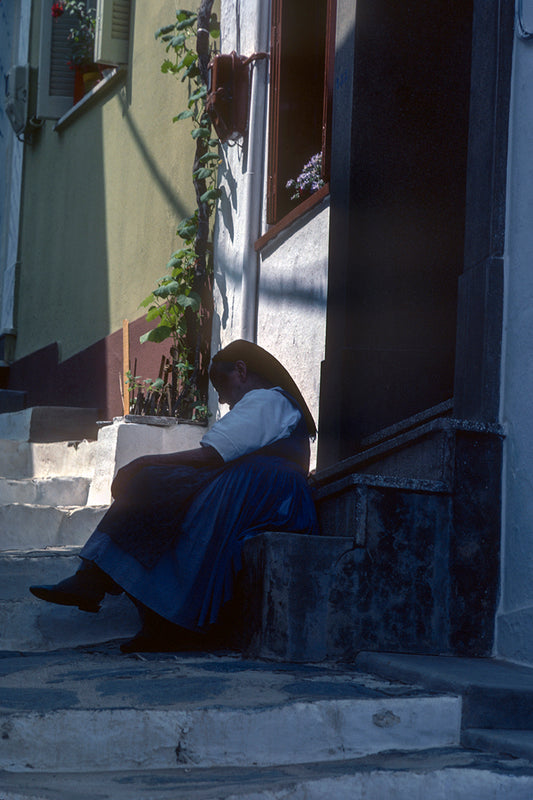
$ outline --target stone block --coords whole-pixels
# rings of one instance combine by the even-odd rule
[[[256,656],[294,661],[317,661],[340,654],[340,646],[335,652],[332,647],[335,637],[331,617],[339,613],[334,607],[339,583],[346,570],[357,580],[358,563],[364,554],[360,548],[354,549],[353,540],[345,537],[326,537],[277,532],[261,534],[246,542],[243,555],[242,593],[246,603],[245,628],[248,632],[247,652]],[[354,609],[349,605],[347,619],[343,616],[349,642],[344,642],[345,649],[354,649],[350,621]],[[337,617],[335,625],[341,624]]]

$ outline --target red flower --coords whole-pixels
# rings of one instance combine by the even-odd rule
[[[54,18],[59,18],[64,12],[64,7],[62,3],[60,2],[55,2],[52,6],[52,10],[51,10],[53,19]]]

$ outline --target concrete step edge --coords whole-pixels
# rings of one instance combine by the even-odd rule
[[[423,750],[432,747],[446,747],[459,745],[460,703],[456,697],[425,697],[338,699],[291,702],[275,706],[222,707],[218,704],[200,708],[165,708],[64,708],[51,711],[3,712],[3,724],[10,736],[0,742],[0,768],[11,771],[42,770],[65,771],[89,769],[96,763],[100,769],[160,769],[226,766],[265,766],[293,763],[320,762],[359,757],[387,750]]]
[[[108,506],[82,506],[70,507],[42,506],[27,504],[9,504],[0,507],[0,546],[3,551],[42,549],[48,546],[83,545],[97,526]]]
[[[461,738],[462,744],[466,747],[474,748],[517,758],[523,758],[533,762],[533,730],[515,729],[472,729],[463,730]]]
[[[76,502],[71,505],[87,505],[91,480],[86,476],[49,476],[51,477],[13,478],[0,477],[0,506],[15,503],[27,503],[37,505],[59,505],[64,504],[67,497],[74,497]]]
[[[386,678],[421,686],[430,691],[447,691],[461,694],[463,698],[463,728],[468,729],[488,729],[509,728],[533,730],[533,668],[490,658],[467,658],[447,656],[418,655],[399,653],[384,653],[360,652],[355,660],[356,668]]]
[[[397,800],[411,800],[415,797],[425,797],[434,800],[469,800],[477,796],[487,800],[529,800],[533,786],[533,773],[526,765],[510,764],[508,760],[457,749],[445,749],[403,754],[393,753],[352,760],[314,764],[292,764],[264,768],[260,767],[138,771],[50,773],[2,773],[2,799],[9,800],[85,800],[88,796],[126,800],[148,796],[153,800],[243,800],[356,800],[383,800],[388,797]]]

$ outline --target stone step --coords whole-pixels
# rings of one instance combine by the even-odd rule
[[[3,735],[0,739],[0,768],[11,772],[62,771],[121,770],[144,770],[239,767],[251,767],[344,760],[392,750],[411,751],[459,745],[461,701],[458,697],[428,693],[386,681],[377,681],[361,673],[331,665],[270,664],[243,660],[232,654],[144,654],[142,659],[120,655],[117,643],[105,646],[41,654],[4,654],[1,660],[0,699]]]
[[[106,800],[130,800],[137,798],[156,800],[288,800],[410,800],[421,798],[428,800],[530,800],[533,795],[533,770],[530,764],[454,748],[445,748],[402,754],[380,754],[368,757],[341,761],[263,767],[151,770],[102,772],[42,773],[2,773],[2,800],[86,800],[91,797]]]
[[[74,608],[50,604],[37,599],[29,591],[29,586],[36,584],[53,584],[73,574],[81,564],[78,556],[79,548],[63,547],[31,552],[17,551],[0,553],[0,651],[42,651],[98,643],[115,638],[133,636],[139,627],[139,621],[136,609],[126,597],[106,596],[99,613],[86,613]]]
[[[466,658],[361,652],[354,661],[359,668],[385,678],[391,678],[422,686],[427,690],[460,693],[463,698],[463,728],[496,731],[500,729],[528,731],[533,734],[533,668],[489,658]],[[511,736],[507,745],[511,748]]]
[[[97,423],[98,415],[96,409],[52,406],[38,406],[16,411],[0,414],[0,439],[6,439],[36,442],[53,442],[70,440],[97,439]]]
[[[42,443],[5,439],[0,439],[0,475],[5,478],[16,479],[41,478],[63,476],[90,477],[94,474],[95,464],[98,463],[100,450],[97,442],[82,441]]]
[[[0,505],[9,504],[25,504],[49,506],[84,506],[87,502],[90,484],[90,480],[86,478],[61,477],[53,478],[10,479],[0,477]]]
[[[107,507],[103,506],[67,507],[57,507],[15,503],[0,506],[0,551],[19,549],[38,549],[66,545],[83,545],[97,526]]]

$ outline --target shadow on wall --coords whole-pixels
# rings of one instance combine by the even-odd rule
[[[60,361],[60,345],[54,343],[14,363],[10,369],[10,389],[27,392],[26,406],[54,405],[97,408],[100,419],[109,419],[124,414],[121,391],[121,379],[123,367],[122,354],[122,329],[103,339],[64,361]],[[136,361],[136,374],[145,378],[157,377],[162,354],[166,346],[151,343],[139,344],[139,336],[149,328],[149,324],[142,318],[130,324],[130,355],[132,370]]]

